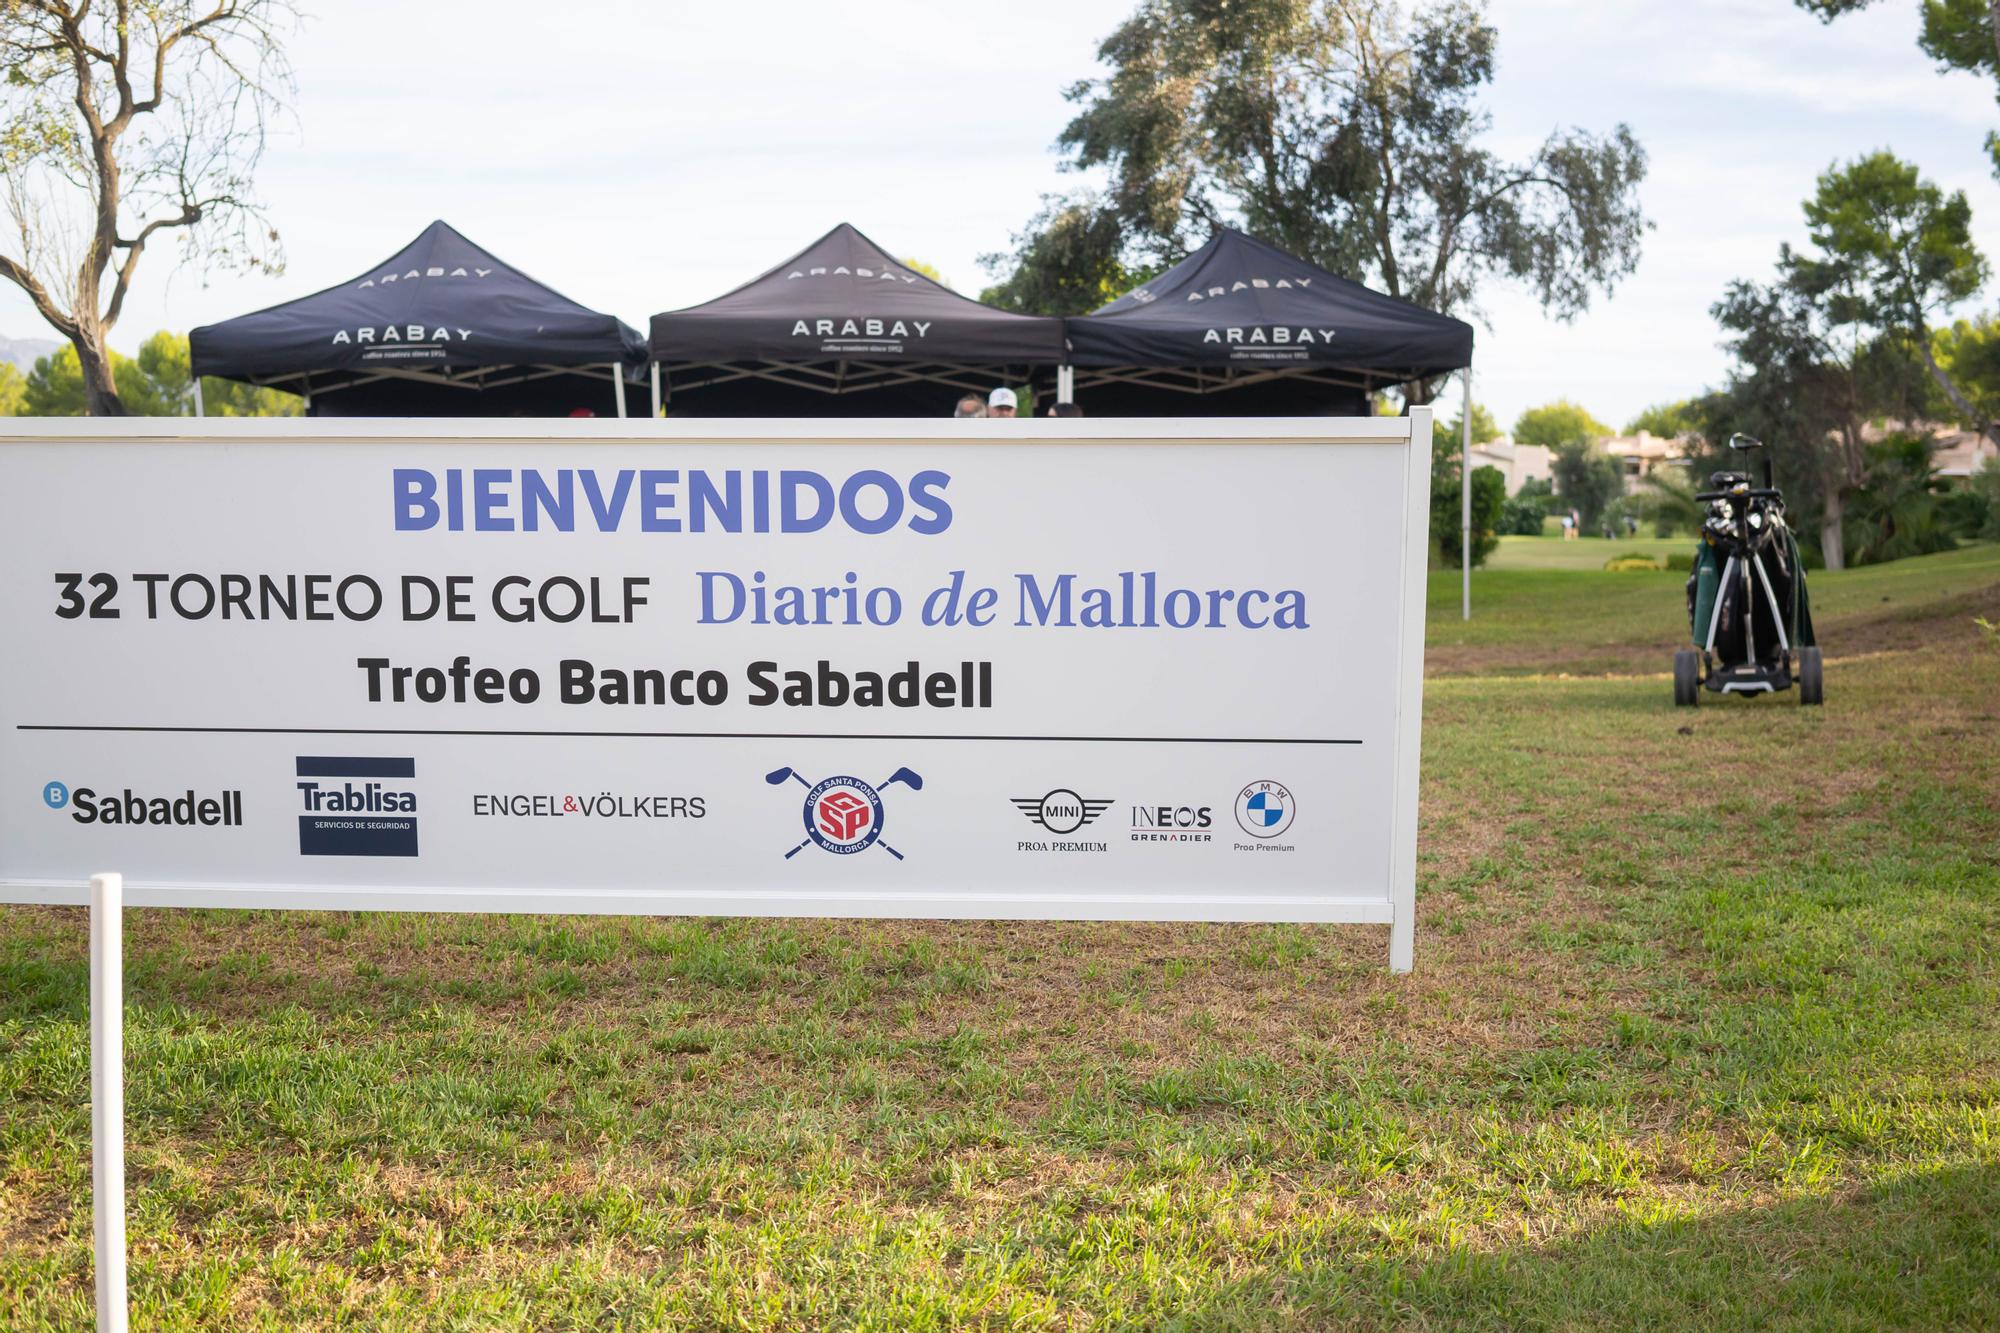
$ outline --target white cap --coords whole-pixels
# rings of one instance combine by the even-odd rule
[[[1011,388],[999,387],[991,391],[988,400],[988,407],[1004,407],[1013,408],[1017,407],[1017,400],[1015,392]]]

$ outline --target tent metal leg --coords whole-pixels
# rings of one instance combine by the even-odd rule
[[[622,365],[614,362],[611,367],[615,394],[617,416],[623,420],[627,415],[626,391]]]
[[[193,415],[198,418],[205,416],[201,376],[194,376],[193,381]]]
[[[1065,363],[1057,368],[1057,402],[1066,404],[1074,402],[1074,367]]]
[[[650,372],[651,378],[651,401],[652,415],[656,418],[661,415],[662,407],[661,372],[659,362],[651,362]]]

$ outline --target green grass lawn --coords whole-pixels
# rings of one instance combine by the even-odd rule
[[[1601,558],[1587,569],[1501,568],[1474,570],[1471,621],[1460,619],[1460,579],[1457,571],[1439,570],[1430,574],[1427,669],[1434,674],[1596,674],[1670,671],[1672,651],[1687,640],[1686,573],[1603,571]],[[1840,572],[1814,571],[1807,580],[1822,647],[1831,659],[1891,648],[1912,649],[1936,640],[1972,636],[1971,619],[1983,605],[1990,620],[2000,584],[2000,545],[1982,544],[1935,556]],[[1617,543],[1597,543],[1608,554],[1623,553]]]
[[[1490,555],[1484,568],[1490,570],[1556,569],[1571,570],[1601,570],[1605,562],[1613,557],[1634,554],[1663,558],[1670,554],[1689,555],[1695,549],[1693,538],[1680,537],[1663,539],[1648,535],[1610,540],[1592,537],[1564,541],[1555,536],[1500,536],[1498,549]]]
[[[1825,709],[1765,698],[1673,710],[1651,646],[1674,638],[1679,577],[1520,569],[1482,573],[1472,630],[1458,627],[1455,581],[1434,580],[1432,637],[1450,656],[1427,686],[1417,972],[1388,975],[1385,931],[1368,928],[698,921],[138,911],[129,915],[128,1103],[135,1328],[682,1329],[1976,1328],[2000,1323],[2000,655],[1969,618],[2000,618],[2000,552],[1991,547],[1814,581],[1829,655]],[[78,910],[0,909],[0,1328],[70,1331],[90,1320],[85,918]]]

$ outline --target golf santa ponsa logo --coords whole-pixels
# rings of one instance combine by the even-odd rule
[[[899,861],[904,855],[882,838],[885,811],[881,793],[898,783],[921,792],[924,780],[909,768],[899,768],[877,785],[852,776],[836,775],[814,782],[785,766],[764,775],[767,783],[776,786],[794,780],[806,789],[802,817],[807,836],[783,854],[788,860],[811,843],[835,855],[851,855],[877,845]]]

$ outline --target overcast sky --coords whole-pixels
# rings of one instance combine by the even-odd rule
[[[435,216],[556,289],[642,328],[651,312],[703,301],[770,267],[840,220],[850,221],[895,253],[924,259],[972,294],[990,279],[977,257],[1004,247],[1046,192],[1071,186],[1050,146],[1071,112],[1061,91],[1095,71],[1095,45],[1132,8],[1132,0],[1018,0],[1004,8],[928,2],[675,4],[589,0],[559,10],[525,0],[308,0],[316,14],[294,44],[297,122],[271,148],[259,181],[290,258],[282,277],[174,271],[169,250],[151,253],[113,341],[128,353],[155,328],[185,329],[331,286],[388,256]],[[1983,248],[2000,258],[2000,196],[1980,147],[2000,111],[1977,78],[1938,74],[1915,47],[1917,0],[1882,0],[1873,11],[1826,28],[1784,0],[1491,0],[1500,39],[1492,147],[1524,153],[1560,124],[1598,131],[1629,122],[1652,158],[1642,201],[1654,224],[1639,271],[1569,326],[1546,319],[1526,294],[1497,285],[1482,295],[1477,394],[1507,425],[1526,406],[1568,395],[1618,426],[1648,404],[1686,396],[1719,379],[1725,366],[1708,308],[1731,277],[1767,275],[1780,241],[1801,239],[1800,202],[1833,160],[1886,146],[1971,198]],[[41,337],[48,331],[10,285],[0,295],[0,334]]]

